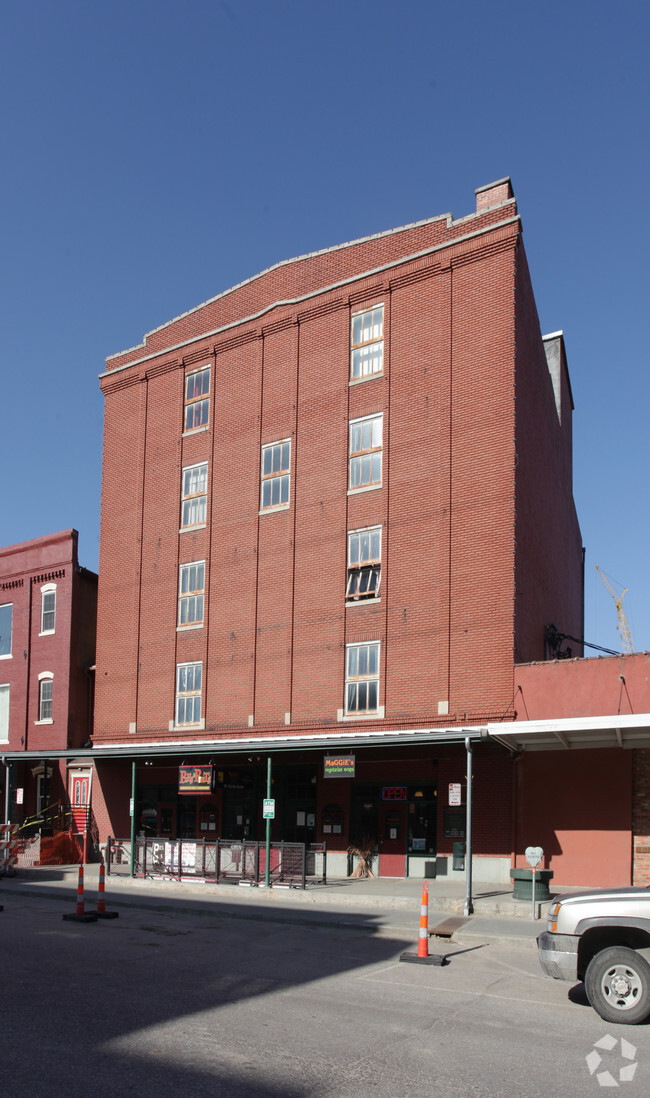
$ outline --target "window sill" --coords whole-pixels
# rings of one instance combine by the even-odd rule
[[[48,719],[44,719],[35,721],[34,723],[36,726],[47,725],[52,725],[54,722],[52,718]]]
[[[177,626],[177,633],[193,631],[203,629],[203,623],[191,623],[193,624],[183,625]]]
[[[192,525],[194,526],[181,527],[179,530],[179,535],[187,532],[193,532],[207,528],[207,523],[201,523],[203,524]]]
[[[199,427],[190,429],[188,430],[184,430],[182,434],[182,438],[188,437],[188,436],[206,432],[209,430],[209,425],[204,425]]]
[[[202,718],[198,723],[178,725],[171,721],[169,723],[169,732],[201,731],[205,729],[205,718]]]
[[[381,603],[381,597],[369,597],[365,598],[345,600],[345,604],[346,608],[362,605],[377,605]]]
[[[47,630],[43,631],[38,634],[39,637],[54,635],[55,633],[55,629],[51,629],[53,630]]]
[[[385,713],[385,706],[379,706],[377,711],[365,713],[347,713],[343,714],[340,710],[337,719],[342,722],[384,719]]]
[[[6,660],[14,658],[12,653],[9,653],[7,654],[0,655],[0,660]]]
[[[367,492],[381,489],[384,486],[381,484],[377,484],[375,485],[371,485],[348,489],[347,494],[348,496],[360,494]]]
[[[385,376],[385,372],[383,370],[378,372],[357,378],[350,378],[349,383],[350,386],[354,386],[370,381],[377,379],[383,378]]]
[[[285,504],[281,504],[274,507],[270,507],[261,509],[258,511],[259,516],[275,513],[288,510],[290,507],[290,502]]]

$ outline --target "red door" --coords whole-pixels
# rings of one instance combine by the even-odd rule
[[[73,827],[75,832],[82,833],[85,831],[87,824],[89,801],[89,775],[74,775],[72,781],[72,807]]]
[[[406,867],[406,833],[405,829],[406,811],[405,803],[382,801],[381,810],[381,825],[379,855],[379,873],[381,877],[405,877]]]

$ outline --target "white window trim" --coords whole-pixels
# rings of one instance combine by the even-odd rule
[[[347,713],[340,709],[337,714],[337,720],[340,722],[355,722],[367,720],[373,720],[384,719],[385,715],[385,706],[380,704],[376,712],[368,713]]]
[[[199,367],[189,369],[184,376],[183,407],[183,430],[182,435],[195,434],[209,429],[210,424],[209,422],[211,410],[210,404],[212,395],[213,377],[212,362],[208,362]],[[187,396],[188,381],[192,377],[205,372],[209,371],[208,395],[202,395],[196,400],[192,400],[188,401]],[[186,415],[187,409],[193,405],[202,403],[204,401],[208,401],[208,422],[189,429],[185,427]]]
[[[382,569],[383,523],[376,523],[370,526],[365,526],[348,530],[346,542],[346,597],[345,602],[346,606],[356,605],[362,602],[376,604],[380,602],[381,593]],[[358,535],[367,534],[372,535],[375,531],[379,531],[380,548],[379,557],[370,559],[366,562],[360,562],[354,566],[350,562],[350,538]],[[354,597],[348,597],[347,592],[351,569],[358,573],[364,569],[376,568],[379,572],[379,583],[377,595],[365,595]]]
[[[354,495],[369,491],[377,490],[383,488],[384,468],[383,456],[384,446],[384,414],[382,410],[368,415],[353,418],[348,421],[348,432],[347,447],[348,451],[347,462],[347,470],[348,486],[347,495]],[[355,459],[363,453],[379,453],[381,456],[381,480],[377,483],[366,485],[360,485],[356,487],[350,487],[350,476],[351,462],[353,458],[351,451],[351,442],[352,428],[354,425],[378,419],[381,419],[382,427],[382,447],[378,450],[363,451],[354,455]]]
[[[198,427],[185,430],[182,433],[182,437],[184,438],[191,435],[195,435],[209,430],[209,425],[203,425]]]
[[[348,496],[354,495],[355,496],[367,492],[381,490],[383,486],[383,483],[349,489],[347,491]],[[382,469],[382,478],[383,476],[383,467]]]
[[[209,490],[210,481],[209,466],[209,461],[200,461],[181,468],[181,498],[180,502],[181,514],[181,524],[179,529],[179,533],[193,532],[207,527],[207,520],[196,524],[182,525],[183,504],[188,500],[197,499],[204,495],[206,500],[206,517],[207,515]],[[205,493],[202,492],[191,495],[184,496],[184,484],[185,474],[194,469],[202,468],[204,465],[206,469],[206,480]]]
[[[288,510],[291,504],[291,460],[292,440],[290,436],[285,438],[266,443],[261,445],[260,456],[260,491],[259,496],[260,500],[259,515],[265,515],[271,513]],[[287,470],[282,470],[274,476],[263,477],[263,467],[264,451],[271,448],[284,445],[285,443],[289,443],[289,466]],[[288,477],[289,483],[289,498],[286,502],[266,507],[262,506],[262,496],[264,484],[274,479],[279,479],[284,476]]]
[[[381,640],[361,640],[346,643],[345,648],[344,693],[344,703],[342,713],[342,719],[348,719],[357,720],[382,718],[384,714],[384,706],[379,705],[381,678]],[[376,645],[378,650],[377,655],[377,709],[370,711],[354,711],[350,712],[347,710],[348,690],[348,649],[358,647]],[[375,677],[355,681],[375,681]]]
[[[385,375],[385,371],[383,370],[358,378],[350,379],[349,383],[350,387],[366,383],[375,380],[383,378]]]
[[[0,743],[9,743],[10,715],[11,693],[11,683],[0,683],[0,689],[7,689],[7,734],[6,738],[0,738]]]
[[[12,610],[11,617],[12,617],[11,632],[11,642],[10,646],[11,648],[10,652],[2,655],[0,655],[0,660],[5,660],[13,658],[13,606],[13,602],[9,602],[7,603],[3,603],[1,607],[11,606]]]
[[[357,310],[351,314],[350,323],[350,354],[349,377],[349,384],[354,385],[377,378],[384,376],[384,333],[385,311],[385,302],[381,301],[361,309]],[[371,346],[382,342],[382,369],[358,378],[353,378],[352,373],[352,367],[354,350],[358,350],[362,346]],[[354,346],[353,342],[353,336],[354,320],[358,317],[380,308],[382,309],[382,336],[378,339]]]
[[[196,561],[186,562],[179,564],[178,581],[177,624],[177,631],[185,631],[193,629],[202,629],[205,624],[206,596],[206,574],[207,576],[206,559]],[[190,593],[183,595],[181,592],[181,582],[182,572],[184,568],[198,567],[197,566],[203,565],[204,573],[204,584],[202,590],[197,593]],[[200,622],[190,622],[183,624],[180,622],[181,600],[200,596],[203,598],[203,616]]]
[[[272,507],[262,508],[257,512],[259,516],[266,515],[283,511],[286,511],[290,509],[290,503],[284,503]]]
[[[178,710],[179,688],[178,690],[179,670],[184,667],[201,667],[201,690],[198,695],[201,702],[201,711],[203,714],[204,704],[204,694],[203,690],[204,680],[204,668],[202,660],[177,661],[175,673],[174,716],[173,721],[170,721],[170,729],[181,731],[187,729],[200,729],[205,727],[205,719],[204,715],[196,722],[187,722],[180,724],[176,721]],[[185,698],[196,697],[196,693],[188,693],[181,695]]]
[[[44,585],[40,588],[41,594],[41,629],[39,636],[55,635],[56,629],[57,597],[57,584],[49,583]],[[44,612],[43,607],[44,595],[54,593],[55,597],[54,615],[55,617],[55,625],[53,629],[43,629],[43,618]]]
[[[54,674],[48,671],[39,673],[38,678],[39,687],[38,696],[38,707],[39,719],[34,721],[34,725],[50,725],[54,723],[53,717],[49,718],[40,718],[41,706],[41,682],[46,681],[53,682]],[[53,697],[51,701],[53,705]]]

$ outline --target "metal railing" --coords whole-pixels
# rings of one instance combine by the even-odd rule
[[[266,843],[243,840],[171,840],[160,838],[141,838],[135,842],[134,875],[144,877],[190,878],[220,882],[247,882],[254,885],[265,882],[266,866]],[[326,883],[326,844],[308,844],[275,842],[270,844],[270,883],[305,888],[308,883]],[[109,837],[106,846],[106,861],[107,873],[130,873],[131,857],[131,841]]]

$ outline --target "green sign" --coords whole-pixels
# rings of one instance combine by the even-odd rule
[[[265,798],[263,801],[263,819],[275,819],[275,799],[269,799]]]
[[[329,755],[324,757],[324,777],[348,777],[355,778],[355,755]]]

